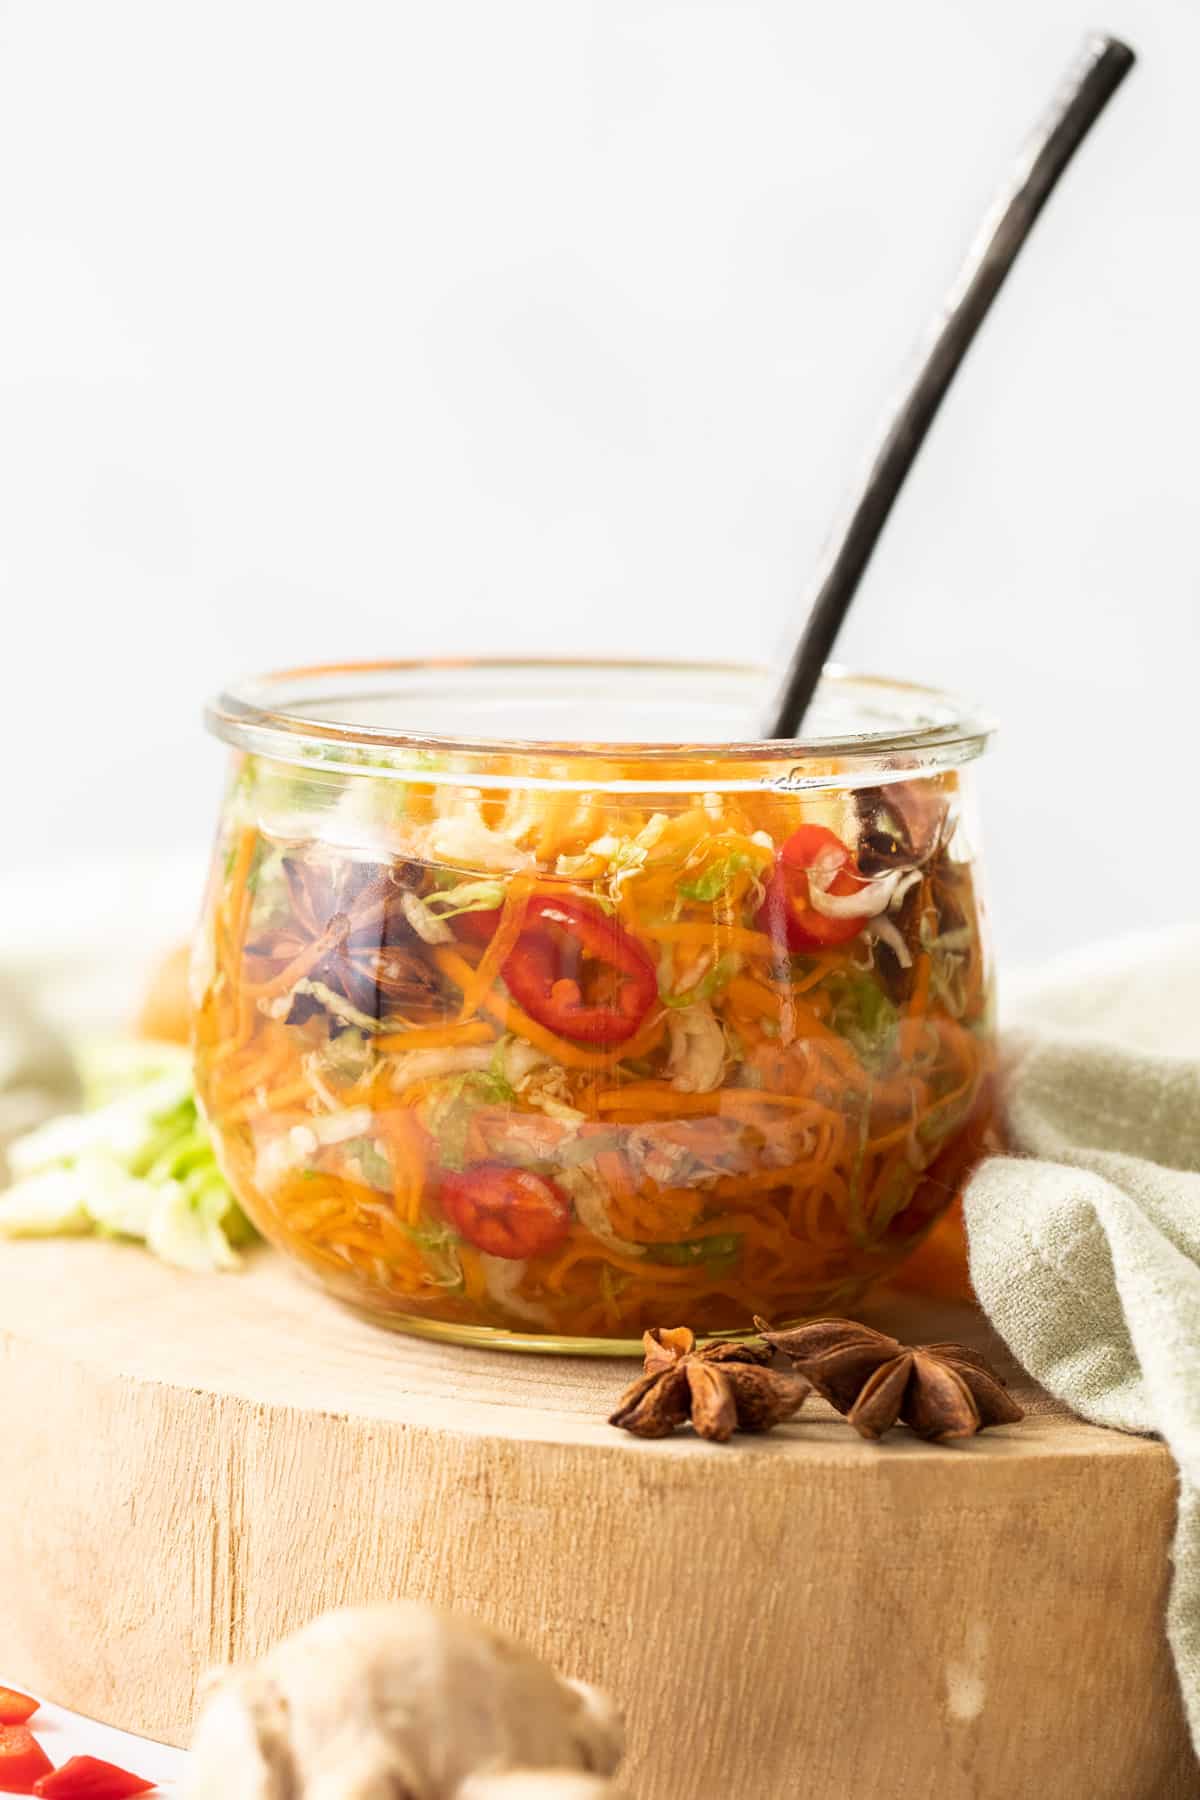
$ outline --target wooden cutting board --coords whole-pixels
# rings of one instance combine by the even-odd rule
[[[632,1365],[461,1350],[387,1333],[342,1310],[262,1251],[240,1276],[193,1278],[167,1270],[133,1247],[78,1241],[0,1246],[0,1540],[7,1548],[0,1620],[0,1667],[64,1704],[125,1728],[183,1742],[199,1676],[212,1662],[249,1656],[326,1607],[401,1594],[456,1606],[520,1636],[564,1670],[603,1684],[628,1710],[631,1788],[648,1800],[1171,1800],[1200,1793],[1162,1628],[1176,1477],[1162,1446],[1085,1425],[1015,1379],[1030,1419],[952,1449],[924,1445],[904,1432],[870,1447],[820,1402],[774,1435],[717,1448],[688,1437],[643,1444],[602,1422]],[[981,1320],[964,1307],[913,1318],[911,1300],[873,1316],[910,1336],[987,1338]]]

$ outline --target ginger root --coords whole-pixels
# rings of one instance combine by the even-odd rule
[[[196,1727],[185,1800],[522,1800],[624,1800],[610,1780],[623,1752],[623,1731],[617,1709],[596,1689],[561,1677],[522,1646],[471,1620],[411,1602],[328,1613],[275,1646],[258,1663],[214,1671]]]

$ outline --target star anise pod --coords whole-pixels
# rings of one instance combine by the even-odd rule
[[[715,1442],[726,1442],[735,1431],[763,1432],[798,1412],[811,1389],[807,1380],[770,1370],[771,1351],[757,1344],[717,1343],[696,1350],[694,1333],[685,1327],[647,1331],[643,1338],[645,1350],[644,1373],[622,1396],[608,1422],[647,1439],[668,1436],[689,1418],[698,1435]]]
[[[247,955],[271,977],[318,945],[320,953],[305,970],[308,980],[322,984],[374,1020],[394,1011],[418,1017],[436,1010],[443,993],[439,975],[404,912],[403,867],[346,857],[331,858],[291,853],[280,859],[291,911],[287,923],[247,945]],[[319,1002],[303,992],[295,998],[287,1018],[297,1024],[319,1008]]]
[[[860,830],[856,856],[862,873],[873,875],[892,868],[925,864],[944,840],[948,822],[947,797],[932,782],[899,782],[884,788],[862,789],[857,796]]]
[[[772,1331],[761,1318],[754,1322],[768,1345],[782,1352],[865,1439],[878,1440],[900,1420],[922,1437],[934,1441],[969,1437],[988,1426],[1019,1421],[1024,1414],[981,1354],[954,1342],[909,1346],[860,1323],[837,1318],[821,1319],[781,1332]]]

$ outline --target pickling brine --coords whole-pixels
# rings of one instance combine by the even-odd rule
[[[407,1329],[538,1346],[612,1348],[665,1321],[715,1335],[847,1307],[902,1260],[952,1198],[988,1139],[994,1094],[990,974],[957,767],[856,783],[828,759],[810,788],[707,762],[703,787],[682,792],[687,753],[653,780],[636,752],[623,764],[581,752],[540,784],[524,781],[518,756],[491,757],[488,786],[377,752],[366,769],[240,755],[227,800],[195,965],[198,1088],[228,1179],[260,1230],[350,1302]]]

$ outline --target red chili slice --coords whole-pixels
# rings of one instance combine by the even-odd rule
[[[33,1794],[40,1779],[52,1772],[53,1764],[28,1727],[22,1724],[0,1726],[0,1793]]]
[[[822,825],[810,824],[799,827],[782,845],[758,917],[758,927],[777,941],[784,940],[790,950],[799,951],[835,946],[848,942],[858,934],[864,922],[862,917],[828,917],[812,906],[808,871],[820,863],[824,871],[837,870],[827,882],[827,892],[843,898],[859,891],[864,883],[849,848],[831,831]]]
[[[69,1759],[59,1767],[36,1782],[33,1792],[41,1800],[125,1800],[153,1789],[157,1784],[111,1763],[84,1754]]]
[[[470,942],[487,943],[494,934],[501,916],[501,908],[479,909],[461,913],[453,921],[453,929],[459,938]]]
[[[0,1725],[24,1724],[38,1708],[39,1702],[35,1699],[11,1688],[0,1686]]]
[[[527,902],[526,926],[502,968],[503,978],[515,1000],[534,1020],[563,1037],[593,1044],[616,1044],[633,1037],[657,999],[657,977],[654,963],[639,943],[611,916],[579,899],[536,894]],[[608,990],[600,999],[595,994],[597,982]]]
[[[59,1767],[36,1782],[33,1792],[41,1800],[128,1800],[132,1796],[150,1791],[156,1784],[108,1762],[84,1754],[69,1759]]]
[[[490,1160],[474,1164],[461,1172],[442,1175],[440,1200],[447,1217],[462,1237],[487,1254],[520,1261],[556,1249],[567,1237],[570,1219],[570,1202],[557,1184],[530,1171]]]

